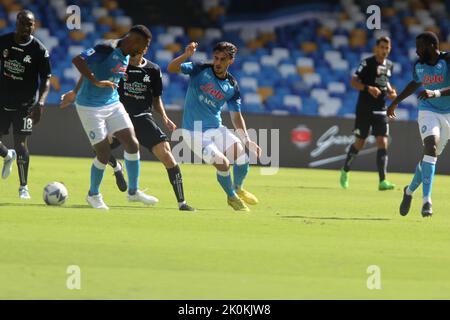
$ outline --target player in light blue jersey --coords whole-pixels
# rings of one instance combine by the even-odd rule
[[[254,142],[250,140],[241,111],[241,100],[238,83],[228,71],[229,66],[233,63],[238,49],[232,44],[227,42],[220,42],[213,49],[213,62],[209,64],[201,64],[186,62],[196,51],[198,43],[190,43],[186,48],[184,54],[174,59],[168,66],[168,71],[174,73],[181,72],[190,76],[189,84],[185,102],[183,120],[184,140],[193,152],[209,164],[213,164],[217,170],[217,180],[227,195],[228,203],[234,210],[243,211],[250,211],[246,204],[255,205],[258,201],[254,195],[242,188],[244,180],[249,172],[249,161],[244,145],[259,157],[262,149]],[[221,112],[226,103],[230,112],[233,125],[242,140],[222,125]],[[230,173],[230,162],[233,162],[233,183]]]
[[[124,155],[129,181],[128,198],[129,202],[140,202],[151,205],[159,201],[156,198],[145,194],[138,189],[138,183],[140,168],[139,144],[136,138],[133,126],[128,114],[120,101],[117,87],[121,78],[125,76],[129,61],[129,57],[142,53],[148,47],[152,35],[145,26],[139,25],[131,28],[128,34],[120,40],[105,44],[98,45],[94,48],[85,51],[73,59],[73,63],[84,78],[76,98],[76,109],[85,131],[96,153],[96,157],[91,168],[90,189],[86,200],[94,209],[108,209],[99,190],[106,166],[110,157],[110,146],[108,138],[113,135],[120,141],[125,150]]]
[[[431,197],[433,180],[437,158],[442,152],[450,137],[450,84],[450,53],[439,52],[439,41],[437,35],[431,32],[424,32],[416,37],[416,49],[420,60],[414,64],[413,79],[403,91],[392,103],[388,110],[388,116],[393,119],[395,115],[395,109],[400,102],[416,91],[422,85],[426,90],[419,92],[419,113],[418,120],[420,133],[424,144],[423,157],[422,161],[417,165],[414,177],[411,183],[404,188],[403,200],[400,206],[400,214],[404,216],[408,214],[411,204],[413,192],[423,183],[423,198],[422,217],[428,217],[432,215],[432,204]]]

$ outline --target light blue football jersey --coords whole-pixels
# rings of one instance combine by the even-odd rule
[[[423,85],[426,90],[436,90],[445,88],[450,86],[450,53],[441,52],[438,62],[433,66],[416,62],[413,73],[414,81]],[[442,96],[438,98],[433,98],[425,100],[421,100],[419,104],[419,110],[426,110],[445,114],[450,112],[450,96]]]
[[[229,111],[240,112],[241,108],[241,99],[238,83],[230,73],[226,79],[221,79],[216,76],[214,72],[211,64],[199,64],[188,62],[181,64],[181,72],[190,76],[188,88],[185,101],[182,128],[192,131],[194,130],[194,123],[201,121],[202,125],[202,132],[213,128],[217,128],[222,125],[221,112],[226,103]]]
[[[87,62],[89,67],[98,81],[108,80],[117,84],[118,85],[121,78],[125,77],[129,61],[129,56],[124,56],[121,50],[117,47],[118,41],[114,41],[107,43],[98,45],[94,48],[88,49],[82,52],[81,55]],[[105,88],[96,87],[90,80],[83,79],[82,84],[78,92],[76,100],[77,104],[88,107],[101,107],[110,105],[120,101],[117,89]]]

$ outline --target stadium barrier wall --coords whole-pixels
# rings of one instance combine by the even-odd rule
[[[334,118],[245,114],[246,121],[249,128],[258,129],[279,129],[279,166],[287,167],[337,169],[342,166],[348,148],[354,139],[352,132],[354,123],[352,119]],[[62,110],[55,107],[49,107],[45,112],[41,123],[34,128],[34,132],[30,139],[29,147],[32,154],[56,156],[85,157],[92,157],[93,153],[74,108]],[[416,122],[396,121],[390,124],[390,130],[391,136],[389,158],[389,172],[412,172],[422,156],[422,146]],[[376,146],[374,137],[370,137],[365,148],[353,163],[353,169],[371,171],[376,169]],[[450,156],[445,150],[437,164],[437,171],[442,174],[450,174]],[[169,115],[177,125],[181,125],[182,111],[168,111]],[[153,156],[146,150],[141,150],[142,158],[146,160],[154,160]],[[223,114],[224,124],[231,127],[230,116]],[[12,135],[2,138],[8,146],[12,146]],[[120,150],[114,153],[122,158]],[[155,120],[160,121],[157,115]]]

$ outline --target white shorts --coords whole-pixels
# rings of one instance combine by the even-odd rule
[[[104,140],[109,136],[111,136],[118,131],[129,128],[133,128],[133,125],[127,112],[121,102],[119,102],[103,107],[87,107],[76,104],[76,109],[84,129],[92,145],[94,145]]]
[[[213,164],[215,156],[220,153],[224,154],[236,143],[241,143],[240,139],[228,129],[224,126],[218,127],[220,128],[206,130],[205,132],[184,130],[182,135],[184,140],[188,146],[194,153],[196,155],[209,164]]]
[[[424,110],[419,111],[418,120],[419,128],[422,140],[422,141],[429,136],[433,135],[439,137],[439,142],[437,148],[437,155],[441,154],[450,138],[450,114],[443,114],[437,113],[430,111]]]

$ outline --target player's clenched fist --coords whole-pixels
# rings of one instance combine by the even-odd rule
[[[189,57],[190,57],[196,52],[198,45],[199,44],[195,42],[191,42],[185,49],[185,54]]]

